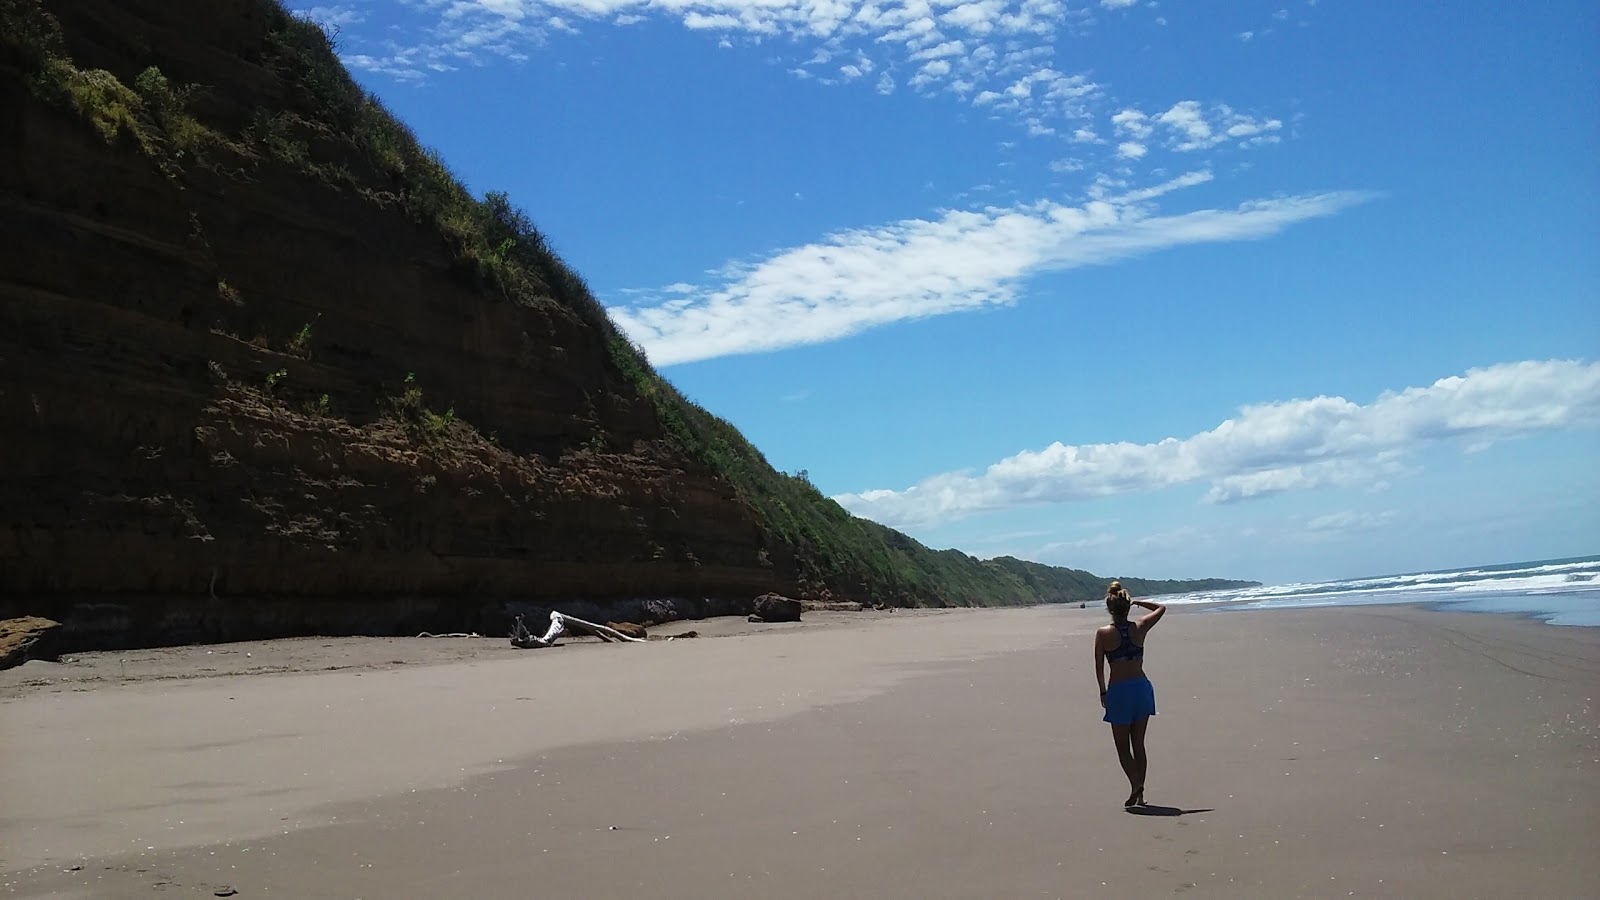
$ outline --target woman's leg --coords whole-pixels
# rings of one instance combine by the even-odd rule
[[[1145,745],[1145,738],[1149,717],[1145,716],[1135,721],[1129,728],[1130,748],[1134,766],[1134,774],[1129,777],[1136,777],[1134,784],[1136,791],[1142,794],[1145,782],[1147,769],[1147,759]]]
[[[1113,737],[1116,743],[1119,760],[1130,784],[1131,791],[1129,799],[1125,805],[1131,805],[1136,797],[1140,783],[1137,779],[1138,772],[1131,744],[1131,726],[1122,724],[1112,724]]]

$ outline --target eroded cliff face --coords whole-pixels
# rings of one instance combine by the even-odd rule
[[[929,549],[908,536],[852,516],[800,476],[775,472],[733,426],[682,398],[616,331],[585,286],[505,197],[476,198],[343,70],[326,35],[271,0],[0,0],[0,618],[43,615],[66,624],[52,639],[62,650],[305,634],[505,633],[514,614],[556,608],[590,619],[655,620],[746,612],[761,593],[906,605],[995,605],[1096,599],[1105,581],[1087,572]],[[1222,581],[1141,583],[1134,590],[1196,590],[1247,584]]]
[[[517,304],[466,284],[439,232],[403,214],[379,192],[333,188],[273,160],[222,153],[204,163],[149,154],[125,134],[109,138],[81,114],[41,100],[17,67],[0,69],[0,618],[33,613],[65,621],[70,648],[304,633],[386,633],[504,627],[508,601],[600,607],[667,598],[685,612],[718,610],[769,590],[796,590],[784,547],[772,545],[732,487],[666,441],[658,417],[611,360],[604,337],[559,303]],[[244,127],[284,86],[260,64],[261,3],[80,0],[43,5],[58,17],[76,65],[106,69],[127,85],[153,65],[176,83],[196,84],[195,115],[224,135]]]

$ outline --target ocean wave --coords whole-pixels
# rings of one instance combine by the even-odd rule
[[[1199,592],[1163,597],[1161,601],[1171,604],[1223,603],[1233,610],[1310,608],[1408,603],[1435,604],[1465,611],[1492,612],[1534,616],[1555,624],[1600,625],[1600,557],[1590,557],[1330,581],[1278,584],[1240,590]]]
[[[1534,562],[1317,582],[1298,582],[1242,589],[1186,593],[1161,598],[1168,604],[1235,603],[1248,608],[1322,606],[1376,602],[1392,603],[1476,595],[1527,593],[1543,594],[1593,590],[1600,575],[1600,557]]]

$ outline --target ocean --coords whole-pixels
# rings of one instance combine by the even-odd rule
[[[1390,604],[1422,604],[1439,609],[1533,617],[1554,625],[1600,627],[1600,556],[1593,556],[1401,574],[1314,583],[1299,583],[1172,595],[1161,598],[1164,603],[1229,603],[1218,610],[1253,610]]]

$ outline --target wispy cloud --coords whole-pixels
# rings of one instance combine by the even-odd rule
[[[873,490],[834,498],[856,514],[897,527],[924,526],[994,510],[1156,490],[1201,481],[1213,482],[1207,500],[1222,502],[1329,485],[1351,485],[1395,471],[1397,454],[1430,443],[1453,439],[1475,440],[1557,429],[1600,425],[1600,363],[1566,360],[1505,363],[1441,379],[1431,385],[1387,393],[1364,406],[1341,397],[1324,396],[1249,406],[1208,432],[1146,444],[1051,445],[1039,451],[1025,451],[991,465],[982,474],[955,472],[934,476],[903,490]]]
[[[1358,192],[1338,192],[1257,200],[1232,208],[1160,214],[1149,203],[1165,194],[1210,180],[1209,172],[1193,172],[1151,188],[1096,198],[1076,207],[1050,201],[1007,207],[948,211],[931,219],[913,219],[832,234],[817,242],[781,251],[763,260],[733,264],[713,273],[715,281],[694,293],[652,297],[609,309],[613,319],[661,365],[833,340],[889,323],[1014,302],[1022,280],[1033,274],[1105,263],[1174,246],[1267,237],[1297,222],[1332,215],[1367,198]]]
[[[1397,514],[1393,509],[1376,512],[1347,510],[1318,516],[1307,521],[1304,527],[1305,531],[1315,534],[1343,534],[1353,532],[1375,530],[1393,521]]]
[[[839,0],[590,0],[409,0],[386,11],[384,27],[345,35],[345,62],[357,68],[411,81],[500,59],[527,60],[530,49],[585,22],[625,26],[651,18],[672,20],[691,31],[715,36],[718,46],[731,46],[731,39],[754,43],[785,41],[774,59],[793,76],[825,84],[873,86],[884,95],[903,85],[918,94],[951,97],[990,116],[1011,121],[1031,136],[1097,143],[1094,126],[1110,114],[1105,87],[1085,69],[1076,71],[1060,62],[1055,44],[1064,37],[1081,35],[1095,23],[1091,8],[1058,0],[872,0],[862,3]],[[316,7],[322,21],[352,23],[362,20],[354,0],[345,5]],[[1105,149],[1107,160],[1139,158],[1146,143],[1139,136]],[[1135,6],[1135,0],[1100,0],[1102,8],[1119,10]],[[1226,134],[1227,123],[1211,123],[1216,133]]]
[[[1403,461],[1401,450],[1392,450],[1375,454],[1369,458],[1338,458],[1288,465],[1214,478],[1205,498],[1207,502],[1223,504],[1286,492],[1327,487],[1359,487],[1371,492],[1386,490],[1394,478],[1408,474],[1415,470]]]
[[[1241,148],[1277,142],[1283,123],[1280,119],[1254,117],[1236,111],[1226,104],[1216,104],[1207,108],[1197,101],[1186,100],[1176,103],[1162,113],[1148,114],[1136,108],[1126,108],[1113,115],[1110,120],[1117,133],[1133,141],[1142,142],[1159,137],[1165,147],[1178,153],[1212,149],[1228,142],[1236,142]]]
[[[298,10],[300,15],[321,25],[326,29],[337,31],[349,26],[365,21],[365,14],[353,6],[347,5],[321,5]]]

